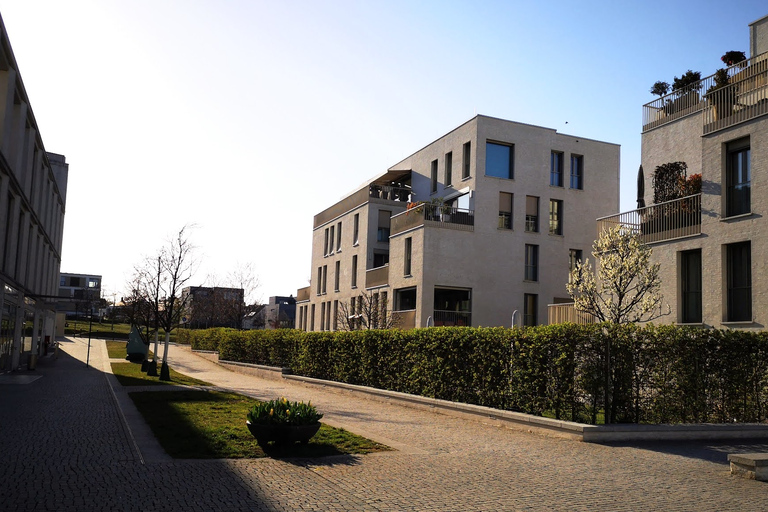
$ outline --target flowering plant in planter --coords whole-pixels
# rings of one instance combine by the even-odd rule
[[[265,425],[308,425],[317,423],[323,417],[311,403],[297,402],[291,402],[283,397],[266,402],[257,403],[249,412],[247,416],[248,421],[252,424]]]

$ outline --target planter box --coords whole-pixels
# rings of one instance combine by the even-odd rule
[[[253,424],[247,421],[247,426],[252,435],[256,438],[257,442],[260,446],[265,447],[270,442],[277,444],[292,444],[298,442],[305,444],[315,435],[321,426],[320,422],[308,425],[269,425]]]

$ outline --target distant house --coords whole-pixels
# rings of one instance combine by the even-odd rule
[[[268,329],[287,328],[294,328],[295,324],[296,304],[296,299],[292,296],[274,296],[269,298],[269,303],[266,307],[266,323],[265,327]]]
[[[768,20],[768,15],[750,24],[750,58],[643,106],[642,149],[646,203],[653,203],[653,174],[657,166],[672,162],[686,162],[688,175],[701,174],[700,192],[676,199],[599,219],[599,228],[620,224],[639,233],[652,248],[654,260],[659,263],[663,297],[671,305],[671,314],[660,318],[658,322],[714,327],[763,330],[768,323],[768,276],[762,256],[768,248],[768,184],[762,181],[768,174]]]
[[[91,274],[61,273],[59,285],[59,300],[57,308],[58,313],[63,313],[68,317],[95,316],[99,316],[102,305],[101,300],[101,292],[102,276]]]

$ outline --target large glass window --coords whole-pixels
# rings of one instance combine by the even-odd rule
[[[378,220],[377,241],[380,242],[389,243],[391,220],[391,211],[385,210],[379,210],[378,215]]]
[[[701,250],[681,251],[680,256],[681,296],[681,319],[682,323],[702,323],[702,281],[701,258]]]
[[[742,242],[734,244],[727,245],[727,321],[742,321],[747,322],[752,320],[751,301],[751,242]]]
[[[434,311],[433,320],[435,326],[471,326],[471,289],[442,288],[436,287],[434,290]]]
[[[570,184],[570,189],[583,189],[584,160],[583,156],[579,155],[571,155]]]
[[[416,310],[416,302],[417,290],[415,286],[410,288],[407,288],[395,290],[395,311],[401,311]]]
[[[549,234],[556,235],[563,235],[563,202],[560,200],[555,200],[551,199],[549,203]]]
[[[751,206],[750,188],[751,182],[750,159],[750,152],[749,139],[743,139],[727,145],[726,180],[726,216],[732,216],[751,213]]]
[[[538,281],[538,251],[539,247],[537,245],[525,244],[525,280],[530,281]]]
[[[499,218],[498,229],[512,229],[512,214],[513,194],[502,192],[499,193]]]
[[[485,175],[501,178],[512,179],[514,176],[513,168],[514,164],[514,155],[513,146],[487,142],[486,147],[486,166]]]
[[[353,245],[358,245],[359,239],[359,214],[355,214],[353,218]]]
[[[553,151],[551,154],[551,161],[550,184],[552,186],[563,187],[563,158],[564,156],[562,152],[557,152]]]

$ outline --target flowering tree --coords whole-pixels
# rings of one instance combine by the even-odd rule
[[[593,245],[593,255],[598,266],[597,272],[593,271],[590,261],[579,262],[572,271],[566,288],[577,310],[591,314],[600,322],[609,322],[617,324],[652,320],[668,313],[663,311],[663,297],[660,291],[659,264],[651,264],[652,249],[642,242],[638,234],[623,226],[619,226],[603,231]]]

